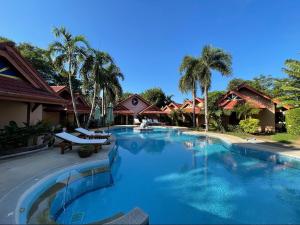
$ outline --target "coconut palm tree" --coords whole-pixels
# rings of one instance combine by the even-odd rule
[[[91,49],[89,54],[85,59],[85,60],[81,69],[81,73],[83,77],[84,82],[83,83],[85,87],[90,86],[89,83],[93,87],[91,93],[92,97],[91,102],[91,108],[86,126],[87,127],[89,126],[92,116],[94,112],[96,99],[98,96],[100,92],[100,87],[103,86],[106,79],[106,72],[105,68],[109,67],[109,65],[113,64],[113,60],[111,56],[107,53],[104,52]]]
[[[67,73],[69,86],[72,102],[74,112],[76,121],[78,127],[80,127],[80,124],[77,111],[74,95],[72,84],[72,77],[76,77],[78,74],[79,67],[85,56],[86,50],[85,48],[89,46],[87,41],[83,35],[74,36],[70,33],[63,27],[59,28],[54,28],[53,31],[54,35],[58,40],[53,42],[49,46],[49,51],[53,59],[54,66],[58,70],[60,74]]]
[[[105,75],[104,80],[101,86],[102,87],[102,91],[103,97],[102,95],[103,102],[102,100],[103,106],[102,105],[103,113],[105,113],[106,107],[109,102],[114,102],[118,101],[121,97],[123,93],[123,91],[120,83],[120,79],[124,81],[124,76],[119,67],[114,64],[110,64],[105,70]]]
[[[212,72],[217,71],[221,73],[221,75],[225,76],[229,76],[232,72],[232,59],[231,55],[225,52],[221,49],[206,45],[203,49],[198,63],[196,67],[196,70],[198,74],[198,78],[200,82],[200,86],[203,93],[204,94],[205,104],[204,109],[205,107],[205,131],[208,131],[208,106],[207,102],[208,98],[208,90],[210,89],[211,83]]]
[[[197,126],[196,125],[195,110],[195,101],[197,90],[197,84],[199,79],[198,74],[196,68],[199,62],[198,59],[191,56],[185,56],[179,69],[182,76],[181,77],[179,83],[179,89],[182,93],[186,93],[190,92],[192,93],[193,105],[193,117],[192,115],[193,127]]]

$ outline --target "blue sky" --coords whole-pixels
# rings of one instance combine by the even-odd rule
[[[204,44],[209,44],[222,48],[233,55],[233,76],[229,78],[222,78],[218,73],[213,76],[212,90],[224,90],[229,80],[236,77],[248,79],[260,74],[271,75],[278,77],[285,76],[281,71],[284,60],[288,58],[299,58],[300,46],[300,31],[299,27],[300,15],[300,1],[294,0],[118,0],[87,0],[83,1],[69,0],[51,0],[46,1],[30,0],[23,1],[17,0],[0,0],[1,9],[0,20],[0,35],[8,37],[18,42],[30,42],[44,48],[54,39],[51,31],[54,26],[66,26],[73,34],[84,34],[88,39],[93,47],[109,52],[121,68],[126,77],[123,83],[124,90],[138,93],[148,88],[155,87],[160,87],[168,94],[174,94],[175,101],[180,101],[187,96],[181,94],[178,90],[178,81],[180,76],[178,68],[184,55],[199,55]]]

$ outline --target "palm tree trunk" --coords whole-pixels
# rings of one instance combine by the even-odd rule
[[[195,110],[195,102],[196,90],[195,86],[194,86],[192,94],[193,102],[193,119],[192,117],[193,122],[193,126],[195,129],[196,125]]]
[[[78,128],[79,126],[80,128],[80,124],[77,111],[76,104],[75,100],[74,95],[72,84],[72,77],[71,64],[71,60],[69,56],[69,74],[68,72],[69,87],[71,96],[72,104],[74,112],[76,123]]]
[[[86,128],[88,128],[93,114],[94,113],[95,105],[96,98],[98,91],[98,86],[96,82],[94,84],[94,92],[92,102],[91,108],[88,120],[86,124]]]
[[[105,123],[105,96],[104,91],[105,93],[105,89],[103,86],[102,93],[102,124],[104,127]]]
[[[205,132],[209,131],[208,130],[208,103],[207,105],[208,97],[208,90],[206,85],[205,84],[204,91],[204,99],[205,97],[204,101],[205,115]]]

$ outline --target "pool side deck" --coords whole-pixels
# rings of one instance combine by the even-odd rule
[[[296,158],[300,160],[300,148],[292,146],[286,146],[277,144],[274,142],[269,142],[262,140],[258,139],[254,140],[248,140],[238,137],[226,134],[210,132],[194,131],[187,130],[183,132],[187,134],[198,135],[207,135],[211,137],[223,139],[225,141],[232,144],[238,145],[242,147],[249,148],[257,150],[261,150],[275,153],[280,154],[284,156]]]
[[[0,224],[10,224],[14,223],[14,211],[18,200],[23,193],[30,187],[46,176],[60,170],[71,166],[94,161],[108,159],[108,154],[115,145],[115,137],[111,137],[110,140],[111,144],[102,146],[98,153],[94,153],[91,157],[85,158],[79,158],[77,151],[80,146],[74,146],[72,151],[67,151],[64,155],[60,154],[60,148],[56,147],[47,149],[42,151],[17,157],[0,160]]]

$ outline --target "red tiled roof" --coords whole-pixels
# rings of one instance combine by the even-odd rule
[[[204,99],[196,97],[195,100],[199,102],[199,103],[203,103],[204,101]]]
[[[139,114],[143,115],[144,114],[165,114],[168,112],[163,111],[159,108],[153,104],[153,105],[150,106],[141,111]]]
[[[115,114],[129,115],[133,115],[135,113],[131,110],[130,110],[124,106],[120,104],[118,104],[118,105],[114,107],[113,112]]]
[[[193,108],[184,108],[183,111],[185,113],[193,113]],[[200,114],[201,113],[201,109],[199,107],[195,107],[195,114]]]
[[[223,102],[219,105],[222,107],[224,107],[222,108],[226,110],[230,110],[235,109],[233,108],[241,102],[238,100],[230,100],[232,101],[227,100]],[[242,101],[244,102],[243,99]]]
[[[271,97],[264,93],[258,90],[257,90],[254,88],[250,86],[245,83],[244,83],[240,85],[235,89],[238,91],[243,88],[247,89],[267,99],[271,100]]]
[[[64,104],[65,100],[56,95],[45,90],[33,87],[30,83],[26,82],[26,81],[8,78],[4,77],[0,77],[0,98],[3,99],[18,101],[33,102],[39,103],[56,104]]]
[[[0,44],[0,56],[5,59],[14,70],[18,71],[18,77],[22,79],[16,79],[5,77],[1,77],[0,84],[0,98],[2,99],[14,101],[33,102],[39,103],[54,104],[63,104],[66,102],[64,100],[54,93],[50,87],[28,61],[23,58],[19,52],[14,46],[14,42],[5,42]]]

